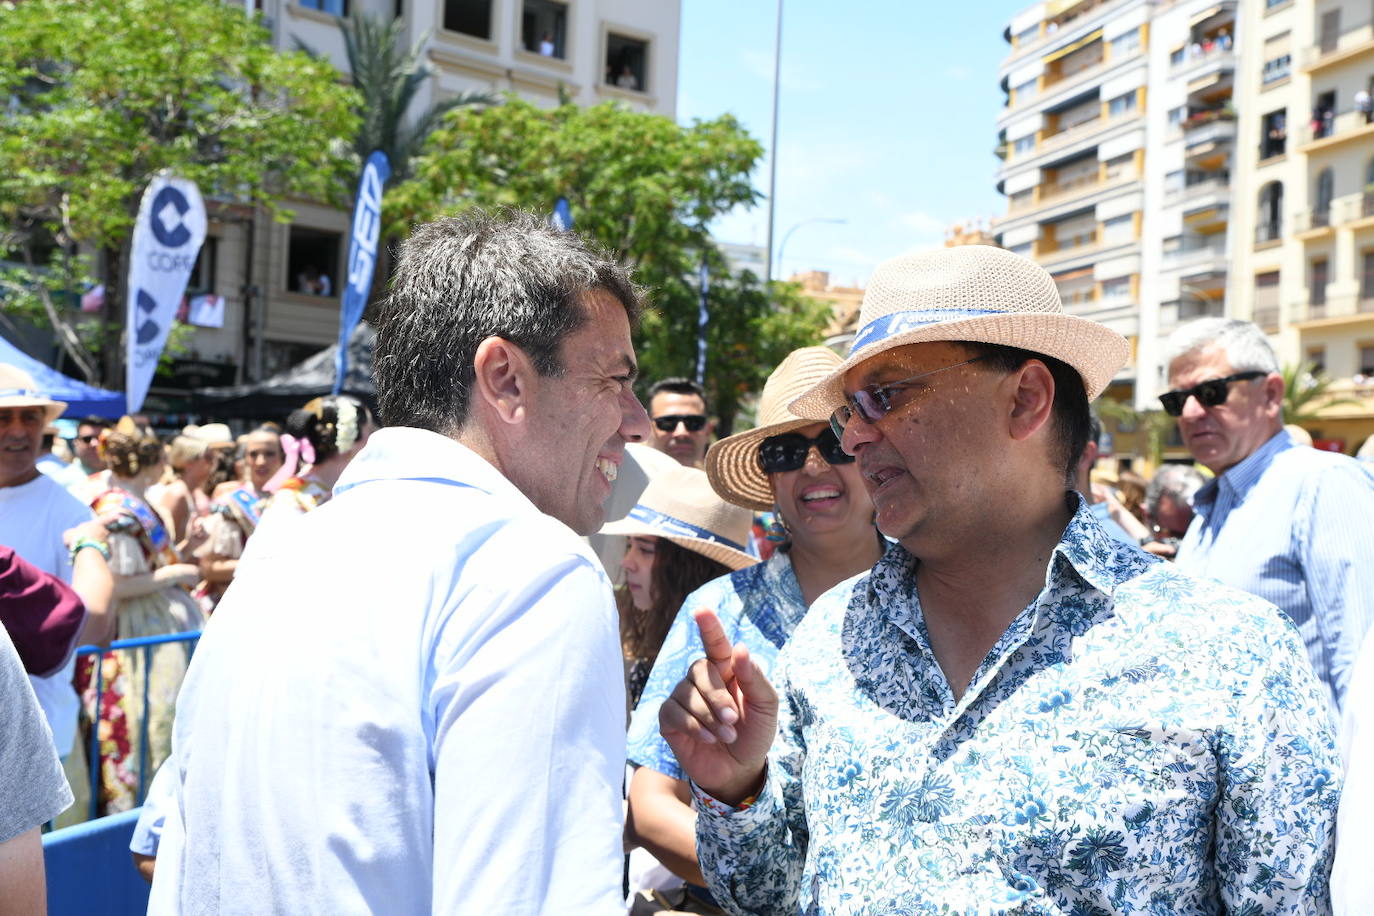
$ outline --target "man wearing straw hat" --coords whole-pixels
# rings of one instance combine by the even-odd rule
[[[91,510],[53,478],[40,472],[37,466],[45,428],[62,415],[67,405],[40,392],[31,376],[16,367],[0,363],[0,542],[37,569],[70,584],[76,563],[86,576],[109,576],[104,563],[109,554],[101,526],[95,524]],[[75,744],[79,702],[71,682],[76,660],[72,657],[54,674],[30,679],[51,728],[57,752],[64,762],[76,764],[81,755],[72,756]],[[104,608],[98,608],[82,632],[106,631]],[[70,772],[80,797],[84,785],[79,766]]]
[[[969,246],[900,257],[878,267],[867,290],[853,347],[841,367],[797,401],[801,409],[828,408],[873,497],[880,529],[898,541],[871,570],[819,598],[796,631],[770,685],[743,649],[732,647],[709,611],[697,614],[707,652],[663,707],[660,726],[694,784],[699,858],[715,898],[733,912],[1325,912],[1340,766],[1321,690],[1293,627],[1274,607],[1245,593],[1192,578],[1104,533],[1066,482],[1084,443],[1089,404],[1127,359],[1127,343],[1105,327],[1064,313],[1053,279],[1033,262],[999,249]]]

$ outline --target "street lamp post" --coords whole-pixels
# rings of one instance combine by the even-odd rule
[[[783,8],[784,0],[777,0],[771,128],[771,144],[769,154],[769,172],[768,213],[765,262],[765,279],[771,281],[773,277],[773,249],[778,141],[778,122],[781,58],[781,47],[783,23]]]
[[[784,235],[779,246],[777,263],[780,272],[783,268],[784,261],[783,257],[788,240],[797,229],[805,225],[818,223],[841,224],[846,224],[847,220],[843,218],[823,217],[807,218],[792,225]],[[769,280],[773,279],[770,274]]]

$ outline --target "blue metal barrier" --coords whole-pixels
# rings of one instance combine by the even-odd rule
[[[160,645],[177,642],[189,643],[188,657],[193,654],[202,631],[185,632],[112,641],[108,648],[93,646],[82,646],[77,649],[77,656],[100,656],[109,651],[141,649],[143,653],[142,714],[140,720],[138,805],[143,803],[151,775],[148,771],[149,688],[153,648]],[[93,665],[95,704],[91,721],[88,763],[89,767],[90,795],[89,818],[97,819],[100,794],[101,762],[99,728],[104,685],[103,668],[98,657]]]
[[[82,916],[140,914],[147,913],[150,887],[133,866],[129,846],[141,809],[134,810],[61,829],[44,835],[43,846],[49,916]]]

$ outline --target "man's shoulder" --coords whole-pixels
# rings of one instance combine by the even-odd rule
[[[1374,490],[1374,477],[1361,462],[1342,453],[1302,446],[1295,446],[1278,452],[1263,472],[1263,479],[1274,479],[1291,480],[1310,477],[1345,476]]]
[[[33,489],[33,498],[43,501],[52,512],[63,518],[69,516],[79,518],[74,524],[91,517],[90,508],[74,495],[59,481],[45,474],[40,474],[38,478],[29,484]]]
[[[1121,584],[1114,594],[1115,616],[1124,622],[1129,630],[1176,637],[1184,635],[1201,639],[1228,638],[1247,635],[1268,641],[1292,630],[1293,626],[1286,616],[1273,604],[1246,591],[1180,571],[1170,563],[1157,563],[1149,566],[1137,576]]]

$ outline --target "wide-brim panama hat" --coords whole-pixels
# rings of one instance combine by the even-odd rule
[[[826,347],[806,347],[791,352],[767,379],[760,397],[757,427],[718,441],[711,446],[705,458],[705,470],[715,491],[726,501],[754,510],[766,511],[772,508],[774,499],[767,475],[763,470],[758,457],[759,447],[764,439],[828,420],[830,410],[800,414],[789,408],[791,402],[835,371],[842,361],[839,355]]]
[[[660,537],[737,570],[758,563],[758,558],[747,553],[746,546],[751,533],[752,518],[749,512],[725,502],[713,491],[705,473],[698,469],[680,466],[654,476],[627,517],[604,525],[599,532],[604,535],[645,536]]]
[[[37,390],[36,382],[29,374],[14,366],[0,363],[0,408],[42,407],[46,412],[45,424],[50,424],[61,416],[67,408],[67,403],[51,399]]]
[[[792,402],[794,412],[810,415],[828,414],[843,403],[843,377],[855,366],[887,350],[906,345],[940,341],[985,343],[1013,347],[1056,358],[1079,371],[1090,401],[1098,396],[1129,358],[1129,345],[1123,336],[1099,323],[1065,313],[1057,287],[1049,273],[1031,260],[994,246],[967,245],[909,254],[879,264],[865,292],[858,325],[849,355],[830,375]]]

